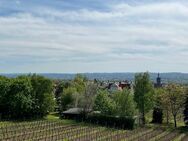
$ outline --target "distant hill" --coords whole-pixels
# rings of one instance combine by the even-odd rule
[[[93,79],[104,80],[104,81],[107,80],[126,80],[133,81],[134,79],[135,73],[81,73],[81,74],[86,76],[88,79],[93,80]],[[170,82],[187,83],[188,85],[188,73],[161,73],[160,75],[162,79],[163,82]],[[72,74],[58,73],[41,73],[38,75],[41,75],[51,79],[61,79],[70,80],[74,78],[76,74]],[[26,74],[0,74],[1,75],[9,77],[16,77],[20,75],[28,75]],[[155,81],[156,77],[157,77],[157,73],[150,73],[151,80],[154,81]]]

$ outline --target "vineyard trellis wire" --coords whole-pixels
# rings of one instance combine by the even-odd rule
[[[125,130],[112,128],[104,127],[98,125],[86,124],[82,123],[66,124],[60,121],[54,121],[40,120],[42,121],[23,122],[19,123],[1,124],[0,131],[0,141],[29,141],[33,140],[40,141],[145,141],[149,140],[156,141],[156,140],[163,141],[168,141],[172,140],[178,136],[179,132],[175,131],[173,132],[169,132],[164,134],[165,130],[160,128],[139,128],[132,130]]]

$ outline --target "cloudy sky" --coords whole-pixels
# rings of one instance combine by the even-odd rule
[[[39,0],[0,0],[0,73],[35,72],[54,72],[59,73],[90,72],[138,72],[142,71],[161,72],[188,72],[188,4],[187,0]]]

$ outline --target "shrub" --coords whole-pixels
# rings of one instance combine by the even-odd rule
[[[153,113],[153,118],[152,123],[162,124],[163,118],[163,114],[162,109],[158,108],[154,108]]]
[[[134,127],[135,119],[134,119],[131,117],[116,117],[112,116],[100,115],[90,115],[87,117],[86,118],[81,116],[82,115],[75,117],[75,119],[76,117],[78,121],[84,121],[90,123],[96,124],[104,126],[116,128],[129,129],[133,129]]]

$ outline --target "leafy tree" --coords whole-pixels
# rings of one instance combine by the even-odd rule
[[[6,94],[6,102],[5,102],[7,107],[8,113],[4,114],[6,115],[8,114],[10,118],[25,118],[30,117],[32,109],[32,105],[33,101],[32,96],[32,87],[30,81],[30,79],[25,77],[19,77],[21,78],[16,78],[11,81],[9,86],[9,90]]]
[[[97,84],[93,83],[87,82],[85,88],[85,89],[82,100],[81,100],[79,105],[83,108],[83,113],[86,117],[87,115],[91,110],[93,108],[94,102],[94,97],[96,96],[97,92]]]
[[[186,90],[186,99],[184,113],[184,120],[187,126],[188,124],[188,87]]]
[[[170,112],[170,101],[169,97],[167,93],[167,89],[165,88],[159,88],[155,90],[155,103],[156,101],[157,108],[161,109],[166,117],[166,123],[169,124]]]
[[[62,108],[61,106],[62,111],[66,110],[68,107],[69,106],[73,104],[74,100],[73,94],[75,93],[76,89],[72,87],[68,87],[70,88],[64,89],[64,91],[61,95],[61,104]]]
[[[3,118],[12,118],[16,119],[21,118],[27,118],[40,117],[44,116],[49,112],[53,110],[54,103],[53,86],[51,81],[50,80],[40,76],[34,75],[31,75],[27,76],[20,76],[16,78],[11,78],[9,79],[4,77],[0,77],[0,114],[1,114]]]
[[[112,115],[114,114],[115,103],[114,102],[109,96],[107,91],[101,90],[100,90],[98,95],[96,97],[94,103],[94,110],[102,112],[101,113],[101,114]]]
[[[153,105],[153,87],[151,82],[150,79],[149,73],[139,73],[141,74],[136,74],[135,77],[134,95],[134,99],[137,104],[138,109],[142,116],[142,123],[145,124],[145,115],[148,111],[152,109]]]
[[[0,77],[0,118],[4,118],[2,117],[8,114],[8,104],[9,104],[7,100],[8,100],[9,96],[8,98],[9,95],[8,94],[10,87],[9,88],[10,84],[10,79],[4,77]]]
[[[31,76],[31,83],[33,88],[32,93],[33,99],[34,97],[34,102],[32,106],[34,107],[33,115],[37,115],[42,117],[46,115],[47,113],[52,111],[52,109],[54,109],[55,104],[53,92],[53,85],[52,81],[42,76],[39,76],[34,74],[34,75]]]
[[[155,88],[154,103],[153,116],[152,123],[156,123],[161,124],[163,121],[163,110],[165,110],[166,106],[166,105],[167,104],[163,103],[163,97],[164,89],[162,88],[157,88],[156,90]],[[164,104],[164,106],[162,105]]]
[[[64,110],[65,110],[69,107],[81,107],[79,108],[83,107],[84,102],[86,97],[85,98],[86,89],[88,92],[87,85],[87,78],[79,74],[77,74],[74,79],[73,81],[65,82],[60,83],[58,90],[59,89],[58,91],[61,91],[61,108],[59,109]]]
[[[78,74],[77,74],[73,81],[73,86],[76,90],[74,94],[75,100],[75,107],[78,107],[78,105],[80,101],[83,96],[85,88],[85,83],[87,82],[87,78],[82,75]]]
[[[167,95],[169,100],[170,106],[170,110],[173,116],[174,122],[174,127],[177,127],[177,115],[183,110],[182,108],[184,107],[185,101],[185,93],[184,89],[181,85],[177,84],[170,84],[166,87],[167,93]]]
[[[130,90],[125,89],[122,91],[118,91],[114,94],[113,98],[115,101],[116,105],[115,110],[117,115],[122,116],[128,116],[133,117],[135,113],[136,106],[133,97],[134,99],[133,94],[131,94]]]
[[[63,94],[65,89],[69,88],[70,86],[71,88],[71,82],[69,81],[56,81],[54,82],[55,86],[55,91],[56,105],[56,107],[57,105],[56,110],[58,110],[58,112],[63,112],[61,111],[66,109],[66,106],[64,107],[61,102],[62,102],[62,98],[64,95]]]
[[[55,89],[55,94],[56,98],[61,97],[62,92],[63,94],[64,89],[66,89],[72,86],[71,82],[69,81],[56,81],[58,82],[54,82],[56,86]]]

